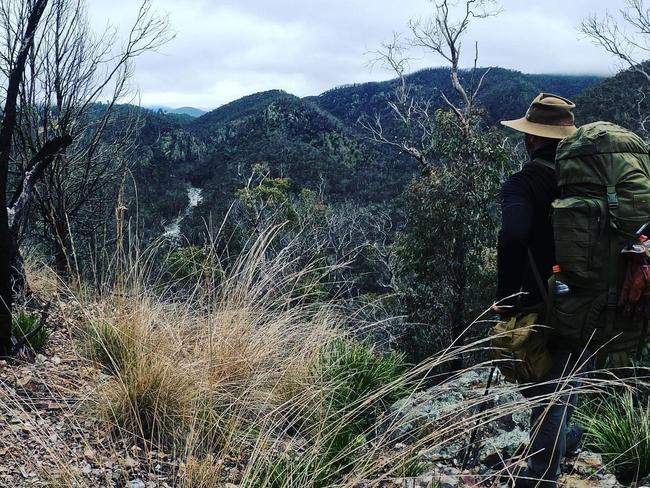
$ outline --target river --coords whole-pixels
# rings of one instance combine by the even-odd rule
[[[178,239],[180,236],[180,225],[183,220],[190,215],[193,209],[203,200],[202,189],[190,185],[187,189],[188,204],[182,214],[181,214],[170,223],[164,225],[164,237],[172,239]]]

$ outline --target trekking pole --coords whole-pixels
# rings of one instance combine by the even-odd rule
[[[496,370],[496,366],[492,366],[483,395],[483,400],[480,405],[478,413],[478,417],[475,425],[471,432],[469,443],[464,453],[461,467],[461,471],[466,470],[471,459],[473,451],[474,451],[473,446],[474,445],[481,421],[480,415],[484,412],[487,406],[485,399],[488,395]]]

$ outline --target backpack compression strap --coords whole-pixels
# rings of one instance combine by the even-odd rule
[[[607,198],[608,218],[610,226],[609,239],[609,249],[610,253],[609,258],[607,275],[608,284],[607,305],[605,331],[608,335],[613,332],[616,316],[618,300],[618,279],[619,245],[617,220],[618,198],[615,185],[607,185]]]

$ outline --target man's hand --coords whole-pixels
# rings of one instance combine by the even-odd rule
[[[513,312],[514,308],[513,306],[506,305],[502,305],[494,304],[491,308],[492,312],[502,317],[509,314]]]

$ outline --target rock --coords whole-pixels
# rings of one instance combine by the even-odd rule
[[[462,374],[455,379],[449,383],[455,387],[461,387],[466,388],[472,386],[479,386],[487,380],[487,377],[484,373],[486,372],[469,371]]]
[[[146,488],[145,482],[138,478],[134,480],[128,481],[126,487],[129,488]]]
[[[484,371],[468,371],[449,381],[420,392],[409,398],[396,402],[387,416],[384,425],[392,441],[409,442],[428,436],[437,447],[427,453],[428,460],[455,459],[464,447],[467,439],[463,432],[469,432],[476,423],[470,416],[476,415],[478,408],[477,400],[483,396],[488,373]],[[496,409],[504,407],[505,414],[487,426],[481,427],[477,441],[483,446],[481,456],[493,462],[495,457],[511,455],[519,445],[527,439],[525,432],[528,428],[530,411],[526,408],[522,396],[514,385],[496,383],[488,397],[487,409],[493,415]],[[453,440],[447,441],[435,437],[436,432],[444,432],[445,437]],[[490,439],[492,447],[485,444],[485,439]]]
[[[603,486],[600,480],[592,479],[583,479],[578,476],[574,475],[566,476],[560,479],[560,486],[568,488],[597,488]]]
[[[602,456],[599,454],[584,451],[579,453],[575,461],[571,465],[572,470],[581,475],[586,476],[591,476],[595,474],[604,472],[605,467],[602,460]]]
[[[516,427],[511,431],[502,432],[496,436],[483,441],[483,447],[481,448],[479,458],[481,463],[487,466],[493,466],[508,458],[512,457],[519,446],[523,444],[527,444],[529,439],[528,433]]]
[[[608,474],[604,476],[603,476],[600,481],[601,483],[600,487],[601,486],[619,486],[616,477],[612,474]]]
[[[596,467],[602,467],[603,463],[602,456],[599,454],[586,451],[579,453],[576,459],[575,463],[578,464],[578,463],[589,466]]]
[[[448,475],[442,474],[437,479],[437,485],[441,488],[446,488],[455,487],[457,486],[459,481],[458,478],[453,477]]]

